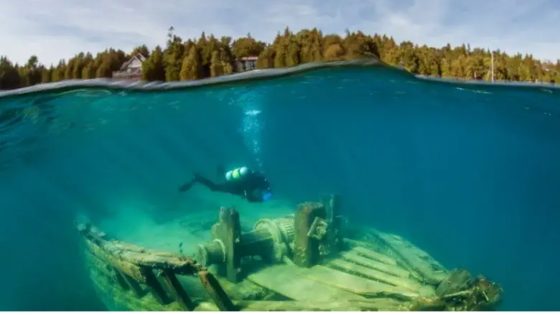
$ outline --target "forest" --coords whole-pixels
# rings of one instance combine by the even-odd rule
[[[476,80],[491,80],[491,64],[493,55],[495,80],[554,83],[560,82],[560,59],[555,62],[537,60],[531,55],[516,54],[512,56],[499,50],[493,51],[463,45],[454,47],[448,45],[438,48],[415,44],[409,41],[398,43],[391,37],[377,34],[367,35],[359,31],[353,32],[347,31],[344,36],[333,34],[324,35],[319,29],[304,29],[295,33],[288,28],[278,33],[272,43],[266,43],[255,39],[250,35],[234,39],[225,36],[219,37],[202,33],[199,38],[185,40],[174,34],[174,29],[170,26],[165,47],[156,46],[153,50],[149,50],[146,45],[142,45],[129,52],[111,48],[95,54],[88,52],[81,52],[67,60],[60,60],[58,64],[47,66],[41,64],[36,56],[31,56],[25,65],[14,64],[5,56],[0,57],[0,90],[24,87],[36,84],[72,79],[111,78],[113,71],[117,71],[125,61],[137,53],[141,53],[147,58],[142,65],[142,79],[148,81],[167,81],[192,80],[229,74],[235,72],[235,61],[243,57],[258,56],[257,69],[289,67],[310,62],[348,60],[367,57],[375,57],[387,64],[403,68],[412,73],[435,77]]]

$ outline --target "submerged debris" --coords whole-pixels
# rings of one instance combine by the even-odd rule
[[[149,250],[108,238],[103,233],[88,225],[79,226],[87,247],[86,254],[94,283],[109,309],[147,310],[463,310],[489,310],[496,306],[502,295],[501,287],[482,276],[473,278],[467,270],[448,270],[428,254],[399,236],[371,229],[357,230],[343,235],[337,197],[329,196],[322,201],[299,204],[294,216],[258,220],[251,231],[242,232],[238,212],[231,208],[221,208],[217,222],[210,227],[211,242],[199,245],[195,259],[183,255],[183,243],[179,244],[180,255]],[[199,228],[198,224],[188,225],[184,228]]]

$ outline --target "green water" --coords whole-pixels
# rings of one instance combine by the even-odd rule
[[[560,90],[551,88],[504,87],[428,82],[391,69],[371,66],[319,69],[274,79],[243,82],[171,91],[142,91],[96,88],[69,89],[0,98],[0,244],[3,251],[1,266],[5,273],[0,294],[0,310],[88,310],[103,309],[91,286],[81,255],[80,240],[73,226],[77,216],[86,216],[95,222],[110,222],[117,233],[122,221],[122,231],[148,231],[151,223],[171,222],[182,215],[219,207],[224,195],[199,201],[200,209],[187,203],[209,193],[200,187],[187,194],[179,194],[176,188],[196,171],[214,177],[217,166],[248,165],[265,173],[271,182],[275,201],[293,203],[316,199],[323,192],[338,192],[344,199],[344,210],[351,220],[401,235],[430,253],[448,268],[465,267],[475,274],[481,273],[504,286],[504,298],[501,310],[560,310],[557,294],[560,229]],[[247,216],[258,216],[258,210],[242,201],[229,196]]]

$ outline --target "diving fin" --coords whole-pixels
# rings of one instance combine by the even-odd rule
[[[197,180],[193,179],[190,181],[185,183],[178,188],[179,192],[185,192],[191,189],[193,185],[196,181]]]

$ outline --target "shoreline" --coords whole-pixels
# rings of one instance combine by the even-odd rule
[[[368,58],[345,61],[317,62],[308,63],[288,68],[277,68],[259,69],[215,77],[196,80],[166,82],[156,81],[141,81],[119,80],[108,78],[102,78],[83,80],[67,80],[30,86],[12,90],[0,91],[0,98],[4,97],[30,94],[47,91],[51,91],[64,90],[78,88],[98,88],[121,89],[145,91],[160,91],[191,88],[222,84],[278,77],[294,74],[316,69],[332,67],[349,66],[364,66],[383,65],[377,58]]]
[[[280,77],[323,68],[350,66],[384,66],[400,71],[418,79],[430,82],[476,86],[516,87],[533,88],[545,88],[560,89],[560,84],[510,81],[499,81],[471,80],[452,78],[435,77],[412,73],[402,68],[386,64],[376,58],[368,58],[342,61],[320,62],[313,62],[287,68],[277,68],[259,69],[211,78],[195,80],[166,82],[158,81],[141,81],[117,80],[110,78],[102,78],[83,80],[67,80],[42,84],[11,90],[0,91],[0,98],[32,94],[49,91],[61,91],[82,88],[102,88],[118,90],[153,91],[165,91],[200,87]]]

